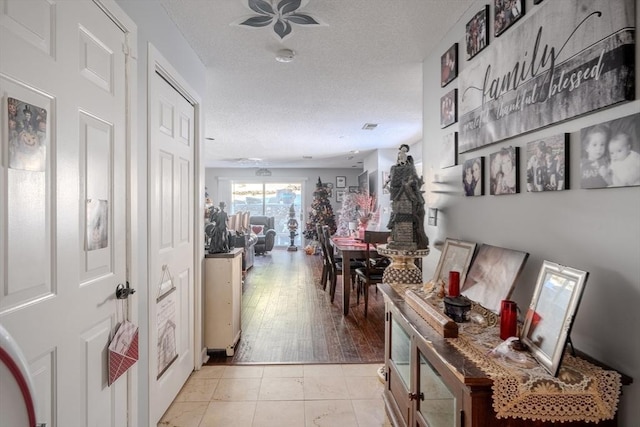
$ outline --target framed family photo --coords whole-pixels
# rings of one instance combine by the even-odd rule
[[[525,0],[494,0],[494,35],[497,37],[505,31],[525,14]]]
[[[466,41],[466,59],[468,60],[472,58],[488,46],[488,27],[489,5],[486,5],[485,7],[475,14],[473,18],[466,24],[465,43]]]
[[[526,146],[526,180],[527,192],[558,191],[569,189],[569,133],[558,134],[544,139],[529,142]]]
[[[458,71],[458,43],[454,43],[441,57],[441,87],[444,87],[454,79],[457,77]]]
[[[640,185],[640,113],[584,128],[580,132],[581,150],[581,188],[598,188],[636,186]]]
[[[457,121],[457,89],[453,89],[440,98],[440,112],[441,116],[440,120],[441,128],[447,127],[453,124]]]
[[[510,146],[503,148],[499,151],[490,154],[490,195],[496,195],[515,194],[520,192],[519,183],[519,148]]]
[[[336,188],[346,188],[346,176],[336,176]]]
[[[478,158],[469,159],[464,162],[462,172],[462,179],[465,196],[480,196],[484,195],[484,183],[483,179],[484,173],[484,157],[476,157]]]
[[[346,190],[336,190],[336,202],[341,203],[344,201],[345,191]]]

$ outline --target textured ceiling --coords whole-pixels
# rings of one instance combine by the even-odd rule
[[[243,19],[257,14],[248,7],[247,0],[158,0],[207,67],[207,91],[204,102],[205,136],[215,141],[205,141],[205,163],[207,167],[361,167],[360,161],[374,149],[398,147],[402,143],[412,144],[422,139],[422,61],[472,4],[474,0],[303,0],[298,11],[318,18],[323,26],[293,25],[293,32],[282,41],[270,27],[254,28],[238,25]],[[296,51],[294,62],[282,63],[275,60],[276,52],[284,47]],[[363,130],[364,123],[378,123],[376,130]]]

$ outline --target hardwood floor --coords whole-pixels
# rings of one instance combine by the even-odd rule
[[[342,315],[341,278],[338,279],[338,290],[332,305],[328,291],[324,291],[320,285],[322,262],[321,256],[306,255],[304,251],[289,252],[284,249],[275,249],[265,256],[256,256],[254,266],[248,271],[243,288],[242,313],[242,332],[240,341],[233,357],[227,357],[223,354],[212,356],[207,364],[336,363],[382,363],[384,358],[384,304],[382,295],[377,293],[374,288],[370,289],[368,316],[364,318],[364,302],[361,297],[360,304],[356,305],[355,290],[352,290],[351,306],[347,317]]]

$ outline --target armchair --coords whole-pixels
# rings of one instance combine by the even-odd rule
[[[255,245],[255,254],[263,254],[272,250],[275,243],[276,232],[274,228],[275,221],[274,217],[260,216],[250,216],[250,223],[252,231],[257,235],[257,241]],[[259,230],[259,226],[262,226],[262,230]]]

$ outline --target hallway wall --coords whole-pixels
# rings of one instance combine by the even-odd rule
[[[635,426],[640,416],[640,342],[637,338],[640,320],[640,187],[593,189],[580,189],[580,129],[640,112],[640,101],[627,102],[458,155],[458,166],[440,170],[440,141],[445,134],[459,130],[457,123],[445,129],[440,128],[439,98],[458,85],[459,78],[444,88],[440,88],[440,58],[453,43],[459,43],[459,71],[464,70],[465,25],[477,11],[490,2],[482,0],[475,2],[454,28],[447,33],[423,64],[424,88],[423,135],[423,165],[427,206],[440,209],[437,227],[427,226],[427,233],[432,243],[432,252],[425,260],[425,277],[433,273],[441,252],[433,247],[435,241],[443,242],[447,237],[530,252],[530,256],[512,297],[523,311],[528,307],[542,262],[547,260],[590,272],[571,335],[575,347],[634,378],[634,383],[624,388],[619,410],[620,426]],[[570,166],[571,188],[567,191],[527,193],[523,146],[528,142],[565,132],[570,133]],[[492,196],[465,197],[462,191],[462,173],[460,165],[464,160],[481,156],[485,157],[485,184],[488,179],[488,155],[510,145],[521,147],[520,170],[520,195]],[[525,16],[499,38],[508,37],[515,28],[551,1],[533,5],[533,0],[527,0]],[[639,2],[635,0],[636,26],[640,19]],[[640,80],[636,72],[636,100],[639,94]],[[640,50],[636,43],[636,70]],[[490,43],[497,42],[491,30]]]

